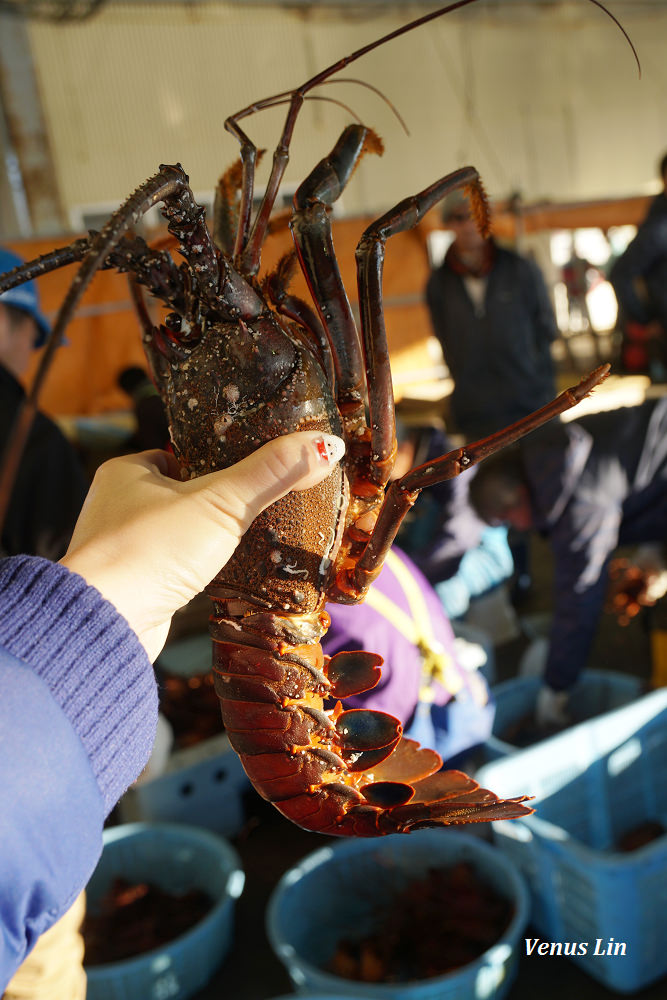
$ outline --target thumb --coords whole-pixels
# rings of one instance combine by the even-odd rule
[[[332,473],[345,452],[345,444],[341,438],[318,431],[307,431],[284,435],[269,442],[228,469],[190,482],[193,487],[206,481],[206,490],[209,497],[216,493],[228,512],[240,522],[245,530],[260,512],[293,490],[302,490],[315,486]]]

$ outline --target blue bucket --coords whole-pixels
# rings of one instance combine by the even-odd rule
[[[515,978],[518,959],[518,943],[529,916],[529,893],[515,867],[498,850],[474,835],[436,829],[372,839],[346,841],[310,854],[281,878],[270,899],[267,911],[267,932],[272,948],[286,968],[299,995],[310,993],[339,998],[366,1000],[502,1000]],[[389,893],[425,875],[434,867],[448,867],[461,862],[469,862],[483,880],[515,905],[513,918],[498,942],[475,961],[442,976],[400,983],[365,983],[339,977],[325,970],[341,940],[350,936],[350,927],[362,935],[368,933]]]
[[[117,876],[135,882],[149,882],[168,892],[181,893],[193,888],[203,890],[214,899],[214,905],[205,917],[184,934],[160,947],[128,959],[107,964],[85,967],[87,978],[87,1000],[144,1000],[167,997],[171,1000],[186,1000],[205,985],[228,953],[232,940],[235,901],[243,890],[244,876],[238,855],[229,843],[211,832],[187,825],[155,823],[133,823],[105,829],[103,853],[86,889],[87,907],[91,912]]]

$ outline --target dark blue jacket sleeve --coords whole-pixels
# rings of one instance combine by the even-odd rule
[[[138,639],[118,612],[78,575],[44,559],[20,556],[0,561],[0,992],[37,940],[69,908],[90,877],[101,852],[103,820],[123,792],[142,770],[152,750],[157,720],[157,693],[152,667]]]
[[[563,690],[572,686],[585,666],[595,637],[603,607],[608,584],[607,570],[610,557],[617,545],[621,519],[620,508],[589,505],[580,500],[573,500],[550,536],[554,558],[554,613],[551,630],[549,651],[545,673],[545,682],[556,690]]]

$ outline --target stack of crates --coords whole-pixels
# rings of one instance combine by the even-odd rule
[[[119,818],[124,823],[140,821],[158,821],[190,824],[207,829],[229,839],[239,833],[246,820],[244,797],[251,787],[239,758],[232,749],[227,736],[223,733],[194,746],[173,752],[169,758],[165,771],[156,777],[138,782],[127,791],[119,803]]]
[[[617,710],[577,726],[526,749],[488,763],[476,774],[479,782],[503,798],[526,794],[534,796],[535,814],[520,820],[493,823],[494,839],[503,852],[513,860],[528,882],[532,899],[531,925],[544,941],[569,945],[572,960],[612,991],[635,992],[667,974],[667,835],[663,835],[628,853],[618,850],[619,839],[645,822],[655,821],[667,830],[667,690],[661,689]],[[585,954],[571,954],[572,945],[586,945]]]
[[[572,690],[567,709],[575,724],[589,720],[629,704],[642,695],[642,681],[634,676],[617,672],[589,669],[582,672]],[[495,703],[495,714],[492,734],[484,745],[485,755],[487,761],[512,753],[518,749],[504,734],[524,717],[534,713],[539,691],[543,683],[542,677],[516,677],[493,686],[492,691]]]

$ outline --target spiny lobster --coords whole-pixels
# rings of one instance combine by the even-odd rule
[[[287,292],[292,263],[286,259],[261,284],[257,278],[262,244],[285,169],[296,117],[310,90],[370,50],[472,0],[460,0],[384,36],[317,74],[296,90],[261,100],[229,117],[224,125],[240,142],[242,163],[221,178],[212,239],[181,165],[165,165],[130,196],[101,231],[27,264],[0,279],[0,292],[74,260],[83,261],[62,306],[3,467],[5,500],[50,359],[84,290],[98,268],[111,267],[131,274],[149,364],[167,410],[175,452],[186,478],[231,465],[269,439],[295,430],[319,430],[344,437],[347,456],[320,486],[287,496],[256,518],[230,562],[209,585],[215,680],[226,731],[256,789],[287,817],[305,828],[337,835],[374,836],[424,827],[517,817],[531,811],[522,797],[502,801],[460,771],[443,771],[439,755],[403,737],[400,722],[388,714],[366,710],[323,709],[326,698],[342,699],[373,687],[380,675],[380,657],[364,650],[324,657],[320,643],[329,623],[325,602],[358,603],[379,573],[402,519],[425,486],[453,477],[581,400],[609,371],[604,365],[545,407],[503,431],[419,467],[388,486],[396,448],[392,385],[382,308],[384,244],[390,236],[413,226],[449,191],[465,188],[481,230],[489,230],[489,209],[476,169],[461,168],[397,205],[364,232],[357,250],[361,334],[357,330],[334,255],[329,211],[363,154],[382,151],[379,138],[361,123],[347,126],[329,156],[319,163],[296,192],[291,227],[298,260],[317,309]],[[252,220],[253,184],[258,151],[239,125],[246,116],[283,103],[289,106],[264,197]],[[152,249],[129,228],[158,201],[185,262],[177,266],[167,251]],[[138,287],[143,286],[171,310],[159,327],[152,324]]]

